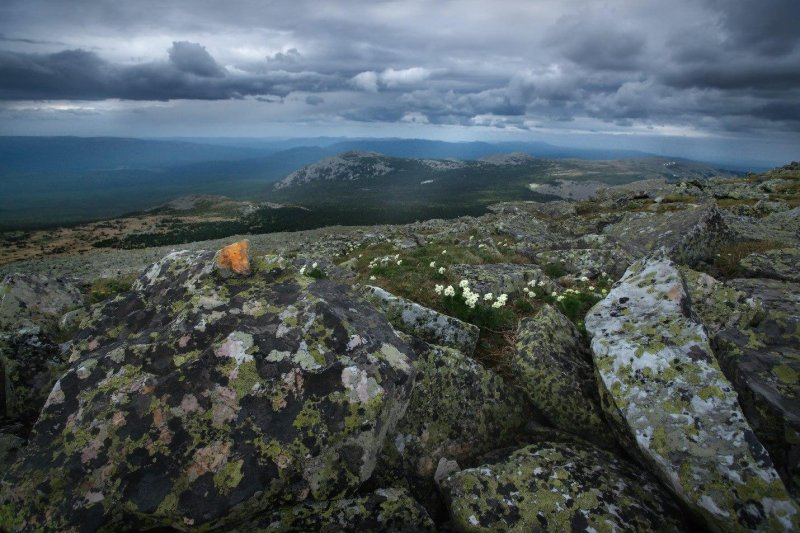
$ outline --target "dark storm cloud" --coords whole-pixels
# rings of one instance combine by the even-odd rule
[[[174,43],[168,52],[171,63],[179,70],[183,72],[194,74],[201,77],[223,77],[225,74],[224,68],[220,67],[207,51],[206,48],[196,43],[182,41]]]
[[[366,122],[401,122],[528,127],[532,124],[592,121],[624,127],[659,125],[713,132],[740,131],[749,122],[764,130],[798,132],[797,105],[800,83],[800,0],[676,0],[672,2],[611,0],[602,3],[576,0],[494,3],[490,10],[483,1],[398,2],[297,0],[267,4],[253,0],[218,2],[199,0],[116,2],[110,0],[70,3],[42,0],[6,0],[0,11],[0,98],[7,100],[57,99],[62,100],[225,100],[251,97],[260,109],[286,109],[299,102],[297,121],[320,116]]]
[[[0,52],[0,99],[77,99],[88,100],[113,98],[135,100],[201,99],[206,100],[240,98],[251,95],[270,94],[286,95],[295,90],[330,90],[338,85],[334,78],[314,73],[294,73],[283,71],[274,71],[258,76],[228,74],[199,43],[175,42],[169,51],[169,61],[127,65],[114,64],[104,60],[94,53],[83,50],[69,50],[52,54],[28,54]]]

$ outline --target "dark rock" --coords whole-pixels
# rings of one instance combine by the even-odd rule
[[[21,458],[3,480],[0,501],[0,528],[26,531],[44,527],[60,530],[113,529],[124,523],[129,527],[215,527],[249,518],[255,513],[310,500],[331,500],[349,496],[370,476],[386,436],[406,408],[413,381],[413,352],[376,310],[344,286],[303,276],[276,258],[255,258],[252,276],[221,278],[214,274],[214,253],[174,252],[148,269],[135,283],[130,293],[95,308],[75,340],[71,366],[53,387]]]

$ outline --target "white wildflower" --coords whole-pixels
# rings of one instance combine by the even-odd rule
[[[496,301],[492,304],[492,308],[494,308],[496,309],[501,307],[505,304],[502,304],[499,300],[497,301]]]
[[[542,287],[546,284],[545,283],[544,280],[540,280],[539,282],[538,280],[537,286]]]
[[[436,284],[434,288],[434,290],[437,295],[441,295],[441,294],[444,289],[443,285],[437,284]]]
[[[302,275],[304,275],[306,270],[306,265],[305,265],[300,268],[299,273]]]
[[[560,295],[555,299],[560,302],[564,300],[564,296],[562,295]]]
[[[446,267],[441,267],[438,269],[438,273],[440,274],[444,274],[446,269],[444,268]]]
[[[318,267],[318,263],[316,262],[315,261],[312,265],[312,269],[316,269]]]
[[[444,255],[448,252],[447,251],[445,248],[444,250],[442,250],[441,254]]]
[[[493,299],[493,295],[490,291],[490,293],[486,293],[483,297],[484,300],[486,301],[490,301]]]
[[[523,292],[527,294],[528,292],[529,294],[530,290],[528,287],[524,287],[523,290]]]
[[[376,280],[376,276],[372,275],[369,279],[372,281],[375,281]]]
[[[459,284],[459,287],[463,289],[465,289],[469,287],[469,281],[467,280],[461,280]]]
[[[444,295],[447,296],[454,296],[455,292],[454,288],[450,285],[448,285],[444,290]]]
[[[435,261],[431,261],[429,265],[430,268],[434,268],[436,267],[436,263]]]
[[[551,294],[551,297],[555,297],[557,296],[557,292],[555,291],[554,290]]]
[[[584,275],[579,278],[581,282],[588,282],[589,280],[589,278],[588,277]]]
[[[595,289],[596,288],[592,285],[591,284],[588,288],[589,291],[594,291]]]
[[[508,296],[504,293],[497,297],[497,303],[499,303],[502,305],[501,306],[506,304]]]
[[[472,240],[474,240],[474,235],[470,235],[469,239]]]
[[[396,264],[399,266],[402,265],[402,260],[397,260]]]

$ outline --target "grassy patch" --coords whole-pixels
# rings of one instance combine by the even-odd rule
[[[116,278],[100,278],[92,282],[88,289],[86,300],[89,304],[93,304],[108,300],[118,294],[130,291],[131,287],[137,276],[136,274],[132,274]]]
[[[711,272],[712,276],[716,274],[724,278],[733,278],[741,275],[741,270],[740,261],[748,255],[785,247],[785,245],[777,241],[763,240],[765,241],[749,241],[732,244],[722,247],[714,260],[713,265],[715,272]]]

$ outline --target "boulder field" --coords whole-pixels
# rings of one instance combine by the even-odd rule
[[[496,205],[483,217],[374,228],[310,242],[291,236],[283,246],[260,246],[256,238],[202,250],[176,250],[142,270],[132,286],[90,306],[85,278],[27,273],[6,274],[0,293],[0,531],[794,531],[800,529],[800,279],[797,275],[800,211],[780,194],[800,182],[800,172],[788,167],[760,177],[674,184],[660,182],[601,189],[582,202],[519,202]]]

